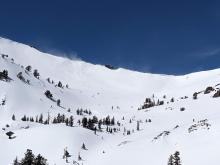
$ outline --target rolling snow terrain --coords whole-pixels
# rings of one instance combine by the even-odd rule
[[[179,76],[142,73],[124,69],[110,69],[104,66],[91,64],[80,60],[72,60],[43,53],[29,46],[6,39],[0,37],[0,147],[0,165],[11,165],[16,157],[21,160],[28,148],[32,150],[35,155],[40,154],[46,158],[49,165],[81,164],[86,165],[166,165],[170,156],[179,150],[182,165],[212,165],[220,163],[219,151],[220,145],[220,69],[200,72]],[[70,155],[67,159],[63,157],[65,147]],[[8,131],[14,133],[11,137],[7,135]],[[4,74],[3,70],[7,70],[8,76]]]

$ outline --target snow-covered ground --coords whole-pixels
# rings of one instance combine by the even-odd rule
[[[0,104],[2,99],[5,104],[0,106],[0,165],[10,165],[16,157],[22,159],[27,149],[31,149],[35,154],[39,153],[46,157],[50,165],[61,165],[70,164],[74,161],[84,165],[117,165],[121,164],[132,165],[136,164],[141,165],[158,165],[167,164],[169,156],[179,150],[182,164],[187,165],[197,165],[218,164],[220,160],[218,153],[220,146],[220,97],[214,98],[212,97],[218,89],[220,81],[220,69],[195,73],[179,76],[142,73],[120,68],[112,70],[100,65],[95,65],[78,60],[71,60],[41,52],[29,46],[5,39],[0,37],[0,54],[5,54],[10,57],[0,57],[0,71],[7,69],[11,82],[0,81]],[[116,122],[119,120],[120,124],[109,128],[118,128],[117,132],[112,133],[106,132],[106,125],[102,126],[102,132],[97,131],[96,135],[92,130],[84,128],[76,122],[84,117],[76,113],[77,108],[89,109],[92,113],[91,117],[95,115],[100,119],[107,116],[114,117]],[[73,127],[63,124],[51,124],[52,119],[59,113],[74,117]],[[32,117],[38,116],[42,113],[45,119],[50,116],[50,124],[43,124],[20,120],[24,115]],[[158,99],[165,101],[163,105],[151,107],[146,109],[138,110],[143,104],[146,98],[152,98],[156,103]],[[49,99],[44,94],[46,90],[50,90],[55,100],[61,99],[61,106]],[[68,164],[63,158],[63,153],[66,146],[71,156]],[[29,80],[30,84],[25,83],[16,76],[21,71],[25,80]],[[37,79],[33,76],[33,69],[38,69],[41,78]],[[216,90],[204,95],[204,91],[209,85]],[[9,139],[5,132],[14,131],[15,139]],[[68,87],[60,88],[55,86],[60,80],[64,86],[68,83]],[[33,67],[31,72],[25,71],[25,67],[29,65]],[[200,92],[197,99],[193,99],[194,92]],[[84,142],[88,150],[80,149]],[[140,124],[140,130],[136,130],[138,120]],[[48,83],[47,78],[54,81],[54,84]],[[83,158],[78,162],[78,154]],[[16,120],[11,120],[14,113]],[[171,98],[174,98],[174,102],[170,102]],[[131,134],[127,135],[129,129]]]

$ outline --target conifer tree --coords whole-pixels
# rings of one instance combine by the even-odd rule
[[[33,73],[34,77],[36,77],[38,80],[40,76],[40,74],[39,74],[37,69],[35,69]]]
[[[16,120],[14,113],[12,116],[12,120]]]
[[[57,106],[60,106],[61,102],[59,98],[57,101]]]
[[[31,72],[32,68],[29,64],[25,69],[30,72]]]
[[[114,116],[111,120],[111,125],[115,125],[115,121]]]
[[[174,158],[174,165],[181,165],[180,156],[178,155],[180,155],[179,151],[176,151],[173,156]]]
[[[78,155],[78,161],[81,161],[82,159],[81,155],[80,157],[80,152]]]
[[[71,115],[69,119],[69,126],[71,126],[72,128],[73,124],[73,116]]]
[[[39,121],[39,123],[43,123],[43,114],[40,114]]]
[[[171,154],[168,160],[168,165],[181,165],[180,155],[179,157],[180,154],[179,151],[176,151],[172,156]]]
[[[59,81],[57,86],[61,88],[63,87],[62,83]]]
[[[85,116],[82,120],[82,125],[83,127],[87,127],[87,124],[88,122],[86,117]]]
[[[17,157],[16,157],[14,161],[13,160],[13,165],[19,165],[20,164]]]
[[[172,154],[171,156],[170,154],[170,156],[168,160],[168,165],[174,165],[173,160],[174,159]]]
[[[84,150],[88,150],[87,149],[84,143],[83,143],[81,148]]]
[[[28,149],[27,150],[25,154],[25,157],[22,159],[20,164],[23,165],[34,165],[34,157],[35,157],[33,153],[32,154],[32,150]]]
[[[49,165],[47,163],[47,159],[46,159],[42,156],[39,154],[34,160],[34,165]]]
[[[141,130],[140,129],[140,123],[141,122],[137,121],[137,131]]]

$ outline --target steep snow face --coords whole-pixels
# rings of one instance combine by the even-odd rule
[[[220,161],[216,151],[220,146],[219,140],[220,136],[219,131],[220,130],[219,121],[220,113],[218,109],[220,102],[219,98],[213,98],[212,96],[218,89],[220,81],[220,69],[189,74],[180,76],[151,74],[137,72],[120,68],[116,70],[111,70],[103,66],[90,64],[79,60],[71,60],[41,52],[29,46],[2,38],[0,38],[0,54],[5,54],[9,56],[4,58],[0,57],[0,72],[4,69],[8,70],[8,74],[12,81],[8,82],[0,81],[0,101],[5,101],[0,106],[0,128],[4,128],[0,132],[0,146],[5,149],[0,149],[0,164],[6,165],[11,164],[13,160],[17,155],[20,160],[23,156],[23,154],[29,147],[36,154],[40,153],[45,156],[50,164],[54,164],[61,165],[67,163],[62,158],[63,150],[66,146],[71,155],[69,162],[77,161],[83,165],[119,164],[123,163],[129,165],[138,164],[142,165],[146,164],[157,165],[166,164],[169,156],[178,150],[180,154],[183,164],[192,165],[198,164],[200,165],[215,164]],[[96,115],[99,119],[108,116],[106,115],[114,116],[116,121],[120,122],[121,126],[108,126],[112,128],[116,127],[118,130],[113,134],[106,132],[106,126],[102,126],[102,132],[98,132],[96,135],[90,130],[84,128],[76,122],[84,116],[76,115],[76,108],[91,109],[92,115]],[[59,113],[74,117],[74,127],[68,127],[63,124],[52,124],[46,125],[33,122],[25,122],[20,120],[23,115],[34,117],[42,113],[46,119],[48,115],[51,121]],[[158,99],[163,100],[164,104],[141,110],[137,110],[144,102],[146,97],[151,98],[156,103]],[[17,138],[9,140],[5,133],[12,130]],[[47,98],[44,94],[46,90],[50,90],[53,95],[53,101]],[[207,94],[204,94],[204,89],[209,86],[213,86],[214,90]],[[29,80],[29,84],[20,80],[17,76],[20,71],[24,79]],[[33,77],[33,69],[37,69],[40,74],[40,78]],[[69,88],[59,88],[56,85],[60,80],[64,86],[68,84]],[[24,70],[27,65],[32,65],[32,72]],[[199,92],[198,97],[195,101],[192,97],[194,92]],[[82,143],[85,143],[88,149],[87,151],[81,149]],[[136,130],[137,122],[140,122],[140,131]],[[57,106],[56,100],[61,99],[61,106]],[[82,157],[83,161],[77,160],[79,153]],[[48,83],[47,78],[54,81],[54,84]],[[14,113],[16,119],[14,122],[11,118]],[[127,135],[127,131],[131,131],[131,135]],[[171,98],[174,98],[174,102],[170,102]],[[7,123],[10,127],[5,127]],[[195,161],[195,157],[200,159]]]
[[[14,58],[16,63],[25,66],[30,65],[34,68],[38,69],[41,75],[41,79],[44,80],[49,77],[55,81],[61,80],[65,84],[69,84],[73,92],[68,92],[69,96],[67,98],[71,99],[72,105],[87,107],[90,107],[98,110],[107,109],[111,109],[112,106],[118,106],[124,109],[130,109],[130,107],[137,107],[137,105],[141,103],[144,98],[153,94],[153,92],[158,92],[169,87],[171,88],[174,84],[175,77],[171,76],[154,75],[150,74],[135,72],[123,69],[111,70],[103,66],[90,64],[82,61],[72,61],[68,59],[54,56],[39,51],[31,47],[8,40],[0,39],[0,53],[4,54],[8,54],[10,58]]]
[[[164,94],[172,92],[172,94],[176,94],[177,89],[182,94],[187,93],[191,94],[192,90],[203,88],[208,84],[212,85],[218,80],[215,80],[220,70],[216,70],[209,72],[203,72],[191,74],[183,76],[177,76],[159,75],[136,72],[124,69],[110,70],[103,66],[90,64],[82,61],[75,61],[60,57],[53,56],[49,54],[40,52],[32,47],[1,38],[0,41],[0,53],[4,54],[8,54],[10,58],[14,58],[16,63],[24,66],[31,65],[33,68],[38,69],[41,75],[41,79],[44,80],[49,77],[56,82],[61,80],[65,84],[69,84],[73,92],[69,93],[73,104],[72,106],[79,103],[84,107],[88,106],[97,109],[108,109],[112,106],[116,105],[125,109],[130,109],[130,107],[137,107],[145,97],[158,93]],[[77,92],[81,92],[81,97]]]

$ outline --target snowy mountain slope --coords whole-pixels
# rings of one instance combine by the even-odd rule
[[[179,76],[150,74],[137,72],[124,69],[111,70],[103,66],[90,64],[79,60],[72,60],[43,53],[31,47],[4,38],[0,38],[0,54],[5,54],[10,57],[4,58],[0,57],[0,68],[8,70],[9,77],[13,79],[11,82],[0,81],[0,100],[5,100],[5,105],[0,105],[0,128],[6,129],[0,131],[0,151],[0,164],[7,165],[11,164],[17,155],[20,160],[27,148],[32,149],[35,154],[40,153],[48,159],[49,164],[66,165],[65,161],[62,157],[64,148],[67,146],[71,156],[68,161],[72,164],[73,160],[85,165],[118,164],[124,163],[129,165],[138,164],[142,165],[147,164],[156,165],[167,164],[168,156],[179,150],[182,163],[188,165],[200,164],[198,165],[217,164],[220,160],[216,151],[220,146],[219,140],[220,136],[220,128],[219,124],[220,113],[218,109],[220,102],[219,98],[213,98],[214,93],[218,90],[216,85],[220,83],[220,69],[195,73]],[[76,108],[91,109],[92,115],[96,115],[99,118],[103,118],[109,115],[114,116],[116,121],[119,121],[121,125],[116,127],[119,131],[112,133],[106,132],[106,125],[102,126],[103,130],[95,135],[93,131],[84,128],[76,122],[84,117],[76,114]],[[40,115],[42,113],[46,119],[49,113],[51,121],[59,113],[74,117],[74,127],[68,127],[63,124],[41,124],[34,122],[29,122],[20,120],[23,115],[32,116]],[[163,100],[165,104],[141,110],[136,110],[142,106],[147,97],[153,99],[156,103],[158,99]],[[198,94],[198,98],[194,100],[193,93],[203,91],[209,86],[211,86],[216,89],[207,94],[202,93]],[[44,94],[46,90],[50,90],[53,95],[54,100],[61,99],[61,106],[49,99]],[[30,81],[30,84],[25,83],[18,79],[17,75],[20,71],[25,79]],[[12,130],[17,138],[9,140],[5,133]],[[60,88],[54,85],[61,81],[64,85],[68,84],[69,88]],[[40,74],[40,79],[35,78],[33,74],[34,69],[38,70]],[[32,65],[32,72],[25,71],[25,66]],[[80,148],[83,142],[89,150],[84,151]],[[46,82],[48,77],[56,82],[53,84]],[[137,121],[140,121],[140,131],[136,131]],[[83,161],[77,161],[79,153],[82,157]],[[16,121],[11,120],[13,113],[16,117]],[[132,133],[126,136],[128,130]],[[171,98],[174,98],[174,102],[170,102]],[[201,121],[206,119],[205,124]],[[193,131],[189,132],[191,126]],[[5,127],[7,123],[10,127]],[[199,160],[194,159],[199,156]],[[182,111],[179,109],[186,108]]]

